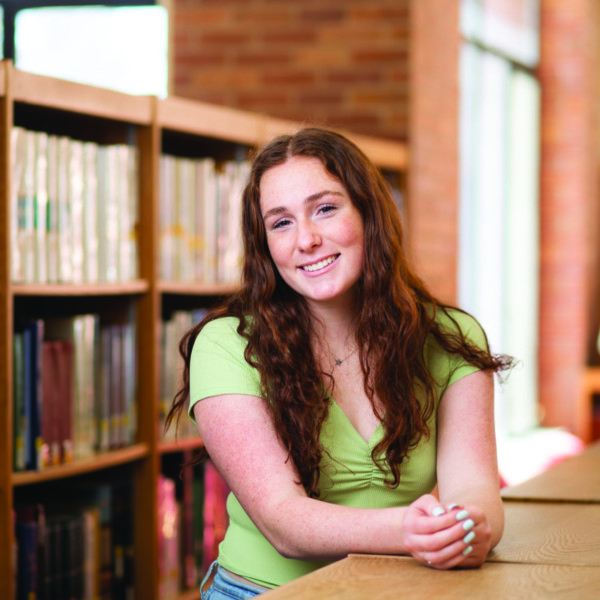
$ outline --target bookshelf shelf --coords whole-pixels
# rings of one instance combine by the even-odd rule
[[[13,486],[22,486],[57,480],[94,472],[134,462],[148,457],[150,452],[147,444],[137,444],[131,447],[116,450],[66,464],[50,467],[40,471],[30,471],[19,473],[13,473],[12,478]]]
[[[79,113],[91,116],[142,125],[149,125],[152,119],[152,98],[148,97],[128,95],[106,89],[101,89],[82,84],[30,73],[11,68],[10,63],[6,62],[6,66],[11,72],[14,101],[57,110]]]
[[[200,449],[203,445],[201,438],[183,438],[176,441],[161,441],[158,445],[158,451],[160,454],[164,454],[184,452],[191,450],[195,450]]]
[[[137,280],[124,283],[114,284],[83,284],[79,285],[71,284],[12,284],[12,288],[14,296],[92,296],[139,295],[145,293],[149,290],[149,285],[147,281],[141,280]]]
[[[163,294],[200,296],[223,296],[231,294],[237,290],[238,286],[231,284],[212,284],[176,282],[161,282],[158,287]]]
[[[3,400],[0,404],[0,579],[3,583],[3,597],[15,597],[13,559],[14,515],[24,497],[35,496],[36,503],[43,503],[49,487],[60,494],[62,488],[90,480],[107,481],[106,470],[124,473],[132,487],[133,580],[130,591],[143,600],[159,600],[160,579],[159,482],[168,471],[179,466],[182,454],[187,457],[203,446],[200,438],[182,430],[177,441],[162,440],[158,420],[164,412],[166,374],[162,369],[162,342],[162,325],[186,312],[198,318],[215,300],[237,291],[238,284],[173,281],[161,279],[160,180],[162,157],[168,154],[193,161],[211,160],[221,168],[233,158],[242,159],[274,135],[296,130],[300,124],[259,114],[177,98],[138,97],[19,71],[8,60],[0,63],[0,213],[0,377]],[[137,206],[135,234],[136,243],[137,271],[128,263],[123,283],[65,284],[20,282],[45,281],[23,276],[18,284],[12,280],[13,259],[18,255],[14,234],[17,213],[12,193],[17,181],[11,162],[13,136],[18,128],[98,146],[123,145],[135,150],[137,160],[129,196]],[[17,337],[14,324],[22,319],[37,321],[87,316],[110,328],[134,324],[135,340],[120,356],[124,360],[134,354],[138,366],[134,376],[137,423],[134,437],[123,442],[132,445],[65,464],[36,470],[12,472],[17,454],[13,439],[15,396],[14,361]],[[347,133],[379,167],[400,175],[407,169],[408,159],[405,145]],[[196,588],[176,594],[177,600],[197,600],[200,596]],[[207,278],[216,281],[239,281],[230,272]],[[206,276],[195,271],[191,278]]]

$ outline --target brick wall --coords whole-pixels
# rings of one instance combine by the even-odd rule
[[[587,364],[592,333],[591,316],[598,306],[591,307],[592,282],[598,279],[598,249],[597,225],[598,201],[596,119],[597,96],[594,84],[598,67],[596,42],[597,20],[595,0],[542,0],[540,81],[543,89],[542,99],[541,234],[539,391],[547,425],[563,425],[578,431],[576,403],[581,370]]]
[[[272,116],[345,128],[356,132],[399,140],[407,139],[408,121],[408,86],[409,0],[176,0],[173,5],[174,51],[173,93],[178,96],[265,113]]]
[[[411,13],[410,150],[408,201],[408,231],[412,258],[419,271],[434,293],[450,303],[456,303],[457,289],[458,218],[458,179],[459,167],[458,144],[458,65],[460,38],[458,2],[449,3],[445,0],[413,0]]]

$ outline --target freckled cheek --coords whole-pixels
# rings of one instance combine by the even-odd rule
[[[290,266],[292,259],[292,254],[293,250],[290,244],[282,240],[271,240],[267,239],[267,244],[272,258],[278,268],[284,268]]]
[[[347,247],[362,247],[364,244],[364,232],[363,227],[355,223],[350,222],[342,225],[337,231],[337,237],[340,244]]]

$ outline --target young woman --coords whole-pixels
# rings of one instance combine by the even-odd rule
[[[180,347],[185,360],[184,385],[174,400],[169,423],[189,407],[208,454],[232,490],[227,503],[230,525],[210,575],[214,580],[202,598],[248,597],[284,583],[351,552],[409,554],[430,568],[479,567],[503,533],[503,519],[494,435],[493,374],[510,366],[510,358],[490,354],[484,333],[472,316],[437,302],[407,264],[399,215],[383,178],[362,152],[346,138],[327,130],[311,128],[274,139],[257,155],[243,197],[243,233],[245,252],[241,290],[184,336]]]

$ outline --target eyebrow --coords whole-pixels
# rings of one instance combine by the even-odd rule
[[[343,195],[341,192],[334,190],[324,190],[319,192],[312,194],[305,198],[304,203],[306,205],[317,201],[323,197],[329,195],[333,195],[343,197]],[[286,212],[288,209],[284,206],[279,206],[271,209],[266,212],[263,216],[263,221],[270,217],[279,215]]]

